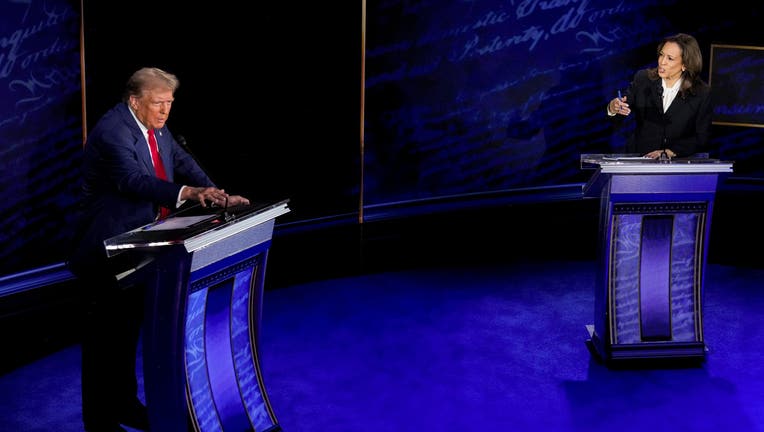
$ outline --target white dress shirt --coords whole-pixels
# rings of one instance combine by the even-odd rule
[[[671,104],[675,98],[683,81],[680,77],[671,88],[666,86],[665,80],[662,80],[663,93],[662,98],[663,108],[664,114],[668,109]]]

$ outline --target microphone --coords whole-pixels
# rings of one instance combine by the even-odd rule
[[[215,183],[209,173],[204,167],[199,160],[191,150],[187,143],[185,137],[181,135],[176,135],[175,139],[184,151],[189,154],[194,161],[198,166],[213,183]]]
[[[181,135],[177,135],[175,138],[176,140],[184,150],[189,151],[185,137]]]
[[[670,162],[670,158],[667,153],[665,149],[661,152],[661,153],[659,157],[659,162],[663,163],[667,163]]]
[[[208,172],[200,162],[199,160],[190,149],[184,136],[180,135],[176,135],[175,139],[184,151],[185,151],[189,154],[199,167],[215,185],[216,184]],[[228,213],[228,201],[227,197],[222,212],[223,217],[226,222],[233,219],[234,215]]]
[[[181,135],[177,135],[175,138],[178,143],[181,147],[185,151],[197,162],[197,165],[199,163],[197,159],[193,153],[188,146],[185,137]]]

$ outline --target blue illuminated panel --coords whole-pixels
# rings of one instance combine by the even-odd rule
[[[700,301],[698,294],[701,286],[700,263],[702,259],[702,243],[706,206],[702,204],[663,204],[630,205],[627,213],[613,215],[614,239],[612,256],[613,260],[610,293],[612,300],[610,315],[612,329],[611,342],[618,344],[633,344],[649,341],[695,342],[701,340],[699,317]],[[659,231],[666,235],[656,237],[648,232],[657,222]]]
[[[261,252],[253,257],[236,263],[234,258],[221,261],[212,268],[201,269],[195,274],[198,278],[192,285],[189,297],[186,325],[186,359],[188,394],[194,425],[200,432],[266,430],[275,426],[275,420],[264,393],[256,343],[256,324],[259,320],[260,306],[258,293],[262,288],[262,275],[265,253]]]

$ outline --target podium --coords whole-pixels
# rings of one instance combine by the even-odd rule
[[[587,154],[581,156],[581,168],[595,170],[584,188],[584,197],[598,197],[600,201],[599,252],[595,299],[595,323],[586,326],[589,336],[587,343],[607,364],[622,360],[661,359],[682,359],[703,360],[706,348],[703,336],[703,289],[708,239],[715,193],[720,176],[732,172],[732,163],[701,156],[663,161],[632,155]]]
[[[286,200],[278,203],[227,209],[204,210],[201,214],[186,213],[144,226],[104,241],[109,258],[126,254],[132,265],[117,277],[125,285],[137,280],[147,284],[143,341],[144,386],[151,430],[167,432],[248,431],[281,431],[268,399],[260,368],[259,340],[265,270],[276,217],[289,211]]]

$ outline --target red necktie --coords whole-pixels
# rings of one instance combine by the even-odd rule
[[[167,180],[166,172],[161,158],[159,154],[157,141],[156,140],[153,129],[148,129],[148,138],[149,144],[152,160],[157,177],[163,180]],[[169,214],[171,209],[164,207],[160,207],[160,219],[165,219]]]

